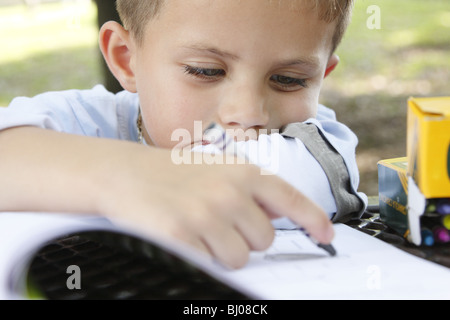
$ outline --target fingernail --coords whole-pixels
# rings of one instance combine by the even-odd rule
[[[334,229],[333,225],[330,225],[327,229],[326,233],[327,239],[331,242],[333,240],[335,232],[334,233]]]

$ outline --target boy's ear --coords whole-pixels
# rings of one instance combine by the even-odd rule
[[[101,27],[99,35],[99,45],[104,58],[109,68],[118,81],[119,81],[123,88],[131,92],[136,92],[136,83],[132,63],[133,59],[133,44],[129,32],[123,28],[120,24],[114,21],[108,21]]]
[[[338,64],[340,60],[338,56],[336,54],[332,54],[329,60],[328,61],[326,69],[324,76],[325,79],[334,69],[335,69]]]

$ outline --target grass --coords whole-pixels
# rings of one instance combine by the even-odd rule
[[[12,98],[22,95],[27,96],[32,96],[44,91],[77,88],[88,88],[103,81],[97,39],[96,8],[94,3],[89,1],[76,1],[45,3],[33,9],[27,7],[23,5],[0,7],[0,37],[5,45],[0,53],[0,105],[8,105]]]
[[[352,22],[340,47],[337,52],[341,59],[340,65],[325,81],[321,99],[322,103],[335,109],[339,120],[345,123],[358,135],[360,142],[357,152],[357,159],[361,174],[361,191],[371,195],[377,194],[377,162],[382,159],[406,155],[406,102],[409,96],[433,96],[450,95],[448,84],[450,80],[450,60],[448,54],[450,47],[450,0],[356,0]],[[44,91],[77,88],[89,88],[103,80],[97,41],[96,6],[89,0],[68,1],[42,4],[33,11],[22,5],[0,8],[0,37],[6,45],[0,52],[0,105],[7,105],[13,97],[20,95],[31,96]],[[381,13],[381,29],[370,30],[365,23],[370,15],[365,11],[371,5],[378,5]]]

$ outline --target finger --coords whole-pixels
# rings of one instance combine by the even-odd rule
[[[179,241],[195,249],[200,252],[209,256],[212,256],[213,254],[195,230],[193,230],[186,224],[180,223],[180,220],[172,219],[170,215],[166,214],[159,215],[157,219],[159,224],[155,226],[154,220],[148,220],[144,218],[149,215],[143,214],[139,216],[142,218],[138,220],[138,223],[134,222],[130,224],[130,220],[134,220],[132,216],[128,221],[121,220],[122,225],[127,225],[134,230],[150,236],[165,239],[170,242],[174,240]]]
[[[322,243],[326,244],[330,243],[334,235],[334,232],[332,224],[325,212],[320,207],[307,197],[292,186],[276,176],[259,176],[258,183],[254,184],[255,199],[268,214],[280,217],[286,217],[290,219],[295,223],[303,227],[317,240]]]
[[[201,238],[195,234],[193,233],[182,232],[184,233],[172,234],[171,236],[193,248],[209,256],[214,256],[214,254]]]
[[[243,207],[237,210],[237,216],[234,222],[236,228],[246,241],[250,249],[258,251],[267,249],[272,243],[275,235],[273,226],[271,223],[270,219],[264,210],[256,203],[254,199],[250,197],[245,199],[242,203]]]
[[[175,215],[176,219],[167,214],[160,215],[158,226],[160,230],[166,233],[171,237],[182,241],[204,252],[213,257],[223,265],[233,269],[242,267],[247,263],[249,256],[250,249],[246,241],[234,226],[233,221],[227,214],[232,211],[231,206],[219,206],[215,205],[209,206],[201,201],[193,201],[195,202],[185,204],[184,211],[191,213],[187,216],[181,215]]]
[[[253,196],[243,184],[236,185],[223,183],[215,188],[215,194],[209,194],[208,200],[209,204],[209,213],[201,215],[201,218],[194,219],[196,225],[201,228],[202,225],[207,226],[220,223],[226,225],[233,226],[245,241],[251,250],[263,250],[268,248],[274,240],[274,229],[269,217],[261,208],[255,200]],[[210,215],[212,213],[211,219],[204,221],[205,217]],[[195,213],[201,213],[203,210],[196,210]]]
[[[217,260],[224,265],[232,269],[242,268],[248,261],[249,257],[250,249],[247,243],[242,236],[233,226],[224,224],[217,224],[215,228],[211,228],[202,235],[203,241],[207,248]]]

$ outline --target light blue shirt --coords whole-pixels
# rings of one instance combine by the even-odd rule
[[[132,141],[138,141],[138,137],[136,124],[139,107],[139,95],[124,91],[114,94],[108,91],[100,84],[89,90],[72,90],[56,92],[47,92],[31,98],[21,97],[15,98],[7,108],[0,108],[0,131],[9,128],[19,126],[34,126],[56,131],[95,137],[116,139]],[[326,211],[330,217],[336,212],[336,206],[327,177],[318,162],[308,151],[299,139],[287,139],[279,134],[260,135],[257,141],[253,140],[238,143],[241,150],[246,153],[251,162],[278,175],[314,201]],[[359,183],[359,174],[355,156],[355,152],[358,141],[356,135],[345,125],[337,121],[334,111],[319,104],[317,117],[306,121],[315,124],[331,145],[340,153],[343,158],[348,170],[353,190],[356,193]],[[284,228],[294,227],[287,219],[279,219],[274,221],[275,227]],[[215,152],[210,145],[196,149],[206,152]],[[361,193],[357,193],[360,198],[367,204],[367,197]]]

